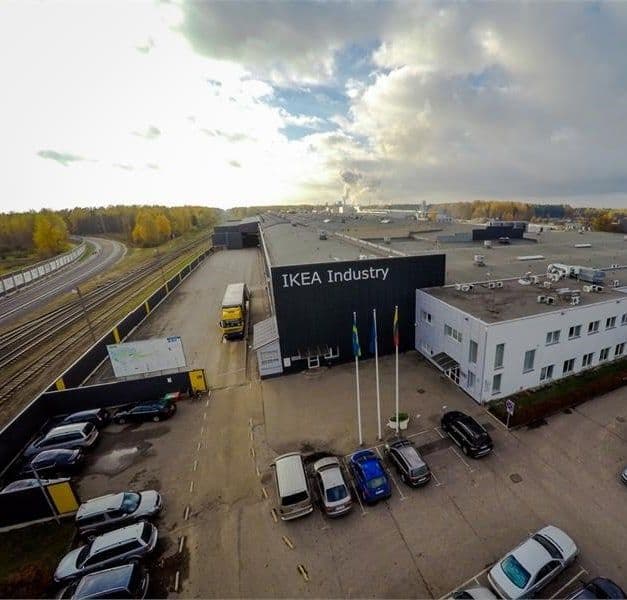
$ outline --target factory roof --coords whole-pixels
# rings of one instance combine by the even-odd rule
[[[455,285],[424,289],[422,291],[487,323],[495,323],[547,313],[582,307],[605,302],[616,302],[624,305],[620,314],[627,312],[627,287],[614,288],[604,284],[602,291],[587,291],[590,284],[570,278],[566,278],[556,282],[551,281],[551,288],[544,287],[544,282],[549,280],[545,277],[540,277],[538,283],[527,283],[529,278],[519,278],[500,280],[502,287],[491,287],[487,281],[473,283],[467,292]],[[539,296],[552,297],[554,300],[552,304],[537,301]],[[614,277],[621,276],[617,273],[606,276],[606,283],[610,284]],[[579,297],[578,304],[572,304],[572,297]],[[622,272],[627,276],[627,271]]]

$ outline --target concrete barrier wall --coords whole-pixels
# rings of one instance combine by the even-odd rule
[[[77,260],[82,256],[86,249],[86,244],[82,241],[78,246],[68,252],[9,273],[0,277],[0,297],[32,284],[36,281],[53,273]]]

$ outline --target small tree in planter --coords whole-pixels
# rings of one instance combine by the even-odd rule
[[[406,430],[408,426],[409,420],[409,413],[400,412],[397,414],[392,415],[389,420],[387,424],[390,429],[396,430],[397,424],[397,418],[398,416],[398,426],[399,430]]]

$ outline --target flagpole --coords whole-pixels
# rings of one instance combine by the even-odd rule
[[[396,433],[397,437],[399,434],[399,374],[398,358],[399,356],[399,347],[398,340],[395,340],[395,372],[396,376],[395,393]],[[395,308],[395,315],[397,315],[398,307],[397,305]]]
[[[355,362],[356,376],[356,383],[357,405],[358,434],[359,442],[360,447],[363,443],[362,433],[361,416],[360,393],[359,374],[359,352],[354,349]],[[356,329],[356,312],[354,312],[353,316],[354,332]],[[358,338],[357,341],[358,344]]]
[[[381,423],[380,391],[379,375],[378,358],[378,338],[377,329],[376,308],[373,308],[374,335],[375,357],[376,390],[377,411],[378,433],[378,440],[382,440]]]

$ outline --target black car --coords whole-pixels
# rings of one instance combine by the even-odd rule
[[[442,416],[441,421],[441,427],[462,450],[466,455],[474,458],[478,458],[486,455],[492,451],[493,447],[492,439],[485,429],[472,417],[459,411],[449,411]]]
[[[176,406],[172,401],[160,399],[155,401],[144,402],[119,410],[113,417],[114,422],[118,424],[124,424],[128,422],[132,422],[153,421],[157,422],[171,417],[176,411]]]
[[[74,413],[68,415],[60,418],[58,425],[62,425],[87,422],[92,424],[99,429],[105,426],[109,422],[110,416],[108,411],[103,408],[96,408],[98,409],[87,410]]]
[[[33,470],[35,470],[38,476],[65,475],[70,475],[76,472],[84,463],[84,454],[82,450],[78,449],[73,450],[67,449],[54,449],[41,452],[34,457],[31,461],[23,465],[20,474],[33,476]]]
[[[86,575],[63,589],[58,598],[77,600],[116,598],[141,599],[147,596],[149,576],[145,569],[141,567],[139,563],[135,561],[128,564],[99,571]]]
[[[431,478],[431,471],[412,442],[403,438],[399,438],[389,442],[386,446],[387,456],[396,469],[402,481],[408,485],[414,487],[418,487],[427,484]]]
[[[583,599],[623,599],[627,597],[625,593],[619,586],[609,579],[599,577],[593,579],[576,590],[568,597],[568,600]]]

